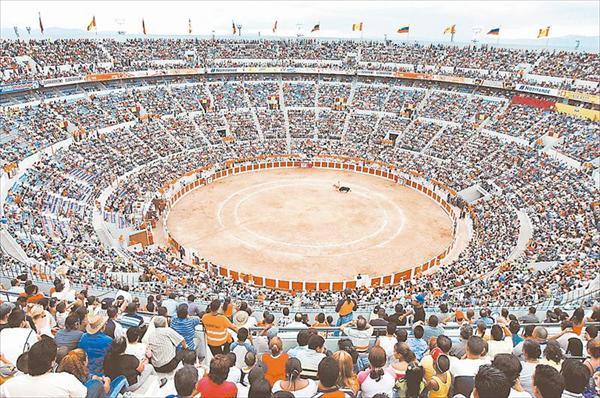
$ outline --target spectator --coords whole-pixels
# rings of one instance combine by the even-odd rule
[[[198,381],[198,370],[194,366],[186,365],[176,371],[174,378],[174,383],[177,395],[169,395],[165,398],[190,398],[194,396],[196,391],[196,385]]]
[[[125,313],[121,318],[121,323],[129,327],[142,327],[144,323],[143,317],[137,313],[138,309],[138,305],[134,302],[130,302],[132,303],[128,303],[125,309]]]
[[[573,321],[569,320],[565,320],[560,323],[561,332],[553,336],[549,336],[548,339],[549,341],[556,340],[559,344],[562,350],[566,352],[568,345],[570,338],[579,338],[579,334],[575,333],[573,330]]]
[[[528,314],[524,315],[519,318],[519,322],[524,323],[539,323],[540,321],[538,317],[536,315],[536,308],[532,306],[528,310]]]
[[[229,370],[227,380],[228,381],[235,383],[236,385],[240,383],[241,381],[242,372],[241,372],[240,368],[239,368],[235,366],[236,362],[236,357],[234,353],[230,352],[231,353],[225,354],[229,362]],[[191,351],[186,351],[189,352]]]
[[[176,312],[177,316],[171,319],[171,323],[170,327],[182,336],[183,336],[186,342],[187,349],[194,351],[196,350],[195,341],[195,328],[200,324],[200,320],[198,318],[189,316],[188,305],[185,303],[181,303],[177,308]]]
[[[248,394],[248,398],[260,398],[267,397],[271,396],[271,387],[269,383],[264,379],[259,379],[250,385],[250,388]]]
[[[358,374],[358,378],[360,385],[361,392],[365,398],[371,398],[378,393],[384,393],[393,396],[393,391],[395,383],[394,377],[392,376],[384,370],[386,363],[386,356],[383,348],[375,346],[369,351],[369,360],[370,366],[369,370],[362,371]]]
[[[510,383],[508,379],[503,372],[490,365],[482,365],[475,376],[473,392],[473,398],[508,398],[511,390]]]
[[[95,375],[90,376],[88,369],[88,361],[86,353],[82,349],[76,348],[66,354],[59,363],[58,372],[65,372],[71,374],[77,378],[81,383],[85,385],[87,392],[86,398],[104,398],[110,390],[110,385],[111,379],[108,377],[99,377]]]
[[[345,334],[349,336],[354,346],[359,353],[366,353],[368,349],[370,339],[373,334],[373,327],[368,324],[367,320],[363,317],[359,316],[356,321],[351,321],[348,323],[340,326],[340,330]]]
[[[317,391],[317,385],[313,380],[300,378],[302,367],[299,360],[296,358],[290,358],[286,361],[285,368],[285,376],[283,379],[275,381],[272,389],[273,393],[280,391],[288,391],[292,393],[295,398],[311,398]]]
[[[397,325],[391,322],[386,325],[386,334],[377,338],[375,345],[380,346],[384,349],[388,361],[388,365],[390,365],[393,359],[394,351],[394,347],[398,340],[396,336]]]
[[[269,348],[270,352],[264,353],[262,357],[262,361],[267,367],[267,371],[265,375],[266,380],[272,385],[279,380],[283,380],[286,375],[286,363],[289,357],[287,353],[283,352],[283,343],[279,337],[272,337],[269,342]]]
[[[3,302],[5,303],[0,304],[0,331],[8,327],[8,317],[15,307],[13,303],[7,302]]]
[[[148,377],[155,373],[151,365],[147,364],[147,359],[140,360],[133,355],[125,354],[127,346],[127,342],[123,337],[113,340],[111,347],[104,360],[104,373],[113,380],[120,376],[125,376],[129,384],[128,391],[135,391],[141,387]]]
[[[146,344],[140,341],[141,337],[142,330],[137,327],[131,327],[126,331],[127,341],[127,347],[125,351],[125,354],[133,355],[139,360],[141,361],[147,358],[148,348]]]
[[[516,320],[511,320],[509,324],[509,329],[512,334],[512,341],[513,347],[515,347],[521,343],[524,339],[520,336],[519,335],[520,325],[518,321]]]
[[[200,318],[203,314],[203,313],[200,309],[200,308],[196,303],[195,301],[196,299],[195,295],[191,294],[187,297],[188,314],[189,316],[194,317],[194,316]]]
[[[181,344],[183,349],[187,348],[184,338],[172,329],[167,327],[167,318],[158,316],[153,319],[155,329],[148,341],[148,347],[152,355],[151,361],[155,371],[159,373],[168,373],[174,370],[181,360],[181,351],[177,352],[176,348]]]
[[[589,370],[582,362],[576,359],[569,359],[564,360],[560,373],[562,374],[564,381],[564,391],[562,397],[575,398],[584,398],[583,394],[587,387],[591,377]]]
[[[252,340],[248,341],[249,335],[248,329],[242,327],[238,329],[237,334],[237,341],[233,342],[230,347],[231,352],[236,355],[236,367],[241,369],[244,365],[246,353],[251,352],[256,354],[256,349],[252,346],[251,341]]]
[[[336,352],[331,356],[337,361],[340,371],[337,385],[339,386],[341,390],[347,393],[352,393],[355,397],[360,389],[360,387],[357,376],[354,372],[354,367],[352,358],[350,354],[345,351],[341,350]]]
[[[537,342],[542,350],[544,349],[547,342],[547,331],[544,327],[540,326],[536,326],[533,330],[532,335],[530,340]],[[517,356],[520,360],[524,360],[523,352],[523,348],[524,344],[527,340],[527,339],[518,345],[513,348],[513,354]]]
[[[388,318],[388,322],[397,324],[399,326],[405,326],[407,322],[407,316],[410,315],[404,308],[405,307],[401,304],[396,304],[394,308],[394,314],[393,314]]]
[[[415,354],[417,361],[421,360],[424,354],[428,349],[428,343],[423,339],[424,333],[424,329],[422,325],[417,325],[413,330],[413,338],[409,339],[409,346],[411,350]]]
[[[238,327],[231,323],[227,317],[218,313],[221,306],[220,300],[213,300],[210,304],[209,308],[210,312],[206,314],[202,317],[202,323],[205,329],[207,339],[207,343],[212,354],[215,355],[221,353],[228,353],[231,341],[231,336],[227,329],[235,330],[237,333]]]
[[[170,293],[167,299],[162,302],[162,306],[166,308],[167,310],[167,316],[171,317],[175,317],[177,307],[179,303],[176,301],[177,295],[174,293]]]
[[[578,338],[571,338],[567,344],[567,348],[565,352],[566,356],[577,357],[579,357],[583,356],[583,345],[582,341]]]
[[[203,398],[235,398],[237,394],[237,388],[235,384],[226,380],[229,372],[229,361],[225,355],[218,354],[213,357],[210,363],[209,373],[199,380],[196,386],[196,389]]]
[[[53,339],[44,336],[41,340],[32,345],[27,354],[27,374],[20,374],[6,381],[1,387],[3,396],[19,398],[50,398],[57,397],[85,398],[87,394],[87,389],[74,375],[65,372],[57,373],[51,372],[53,368],[53,364],[56,358],[57,351],[57,347]]]
[[[289,357],[297,357],[302,352],[308,350],[308,343],[310,338],[314,333],[314,329],[305,329],[298,332],[296,336],[297,346],[292,348],[288,352]]]
[[[119,309],[114,306],[110,306],[107,310],[108,319],[105,326],[104,331],[106,335],[112,338],[117,338],[125,336],[125,330],[122,326],[117,319],[119,313]]]
[[[488,349],[487,356],[492,360],[497,354],[502,353],[512,353],[513,349],[512,340],[508,337],[511,337],[511,333],[505,325],[494,324],[491,328],[490,335],[491,339],[487,342],[488,344]]]
[[[531,339],[525,341],[523,347],[523,352],[524,360],[522,363],[523,368],[520,375],[521,384],[524,390],[533,395],[534,394],[533,383],[533,376],[536,368],[539,364],[541,355],[541,350],[540,345],[536,340]]]
[[[439,326],[439,318],[435,315],[431,315],[428,320],[428,324],[424,326],[424,334],[423,339],[427,341],[432,337],[436,337],[444,333],[443,327]]]
[[[353,293],[351,289],[347,288],[344,291],[344,298],[338,301],[336,307],[336,311],[338,314],[338,319],[336,325],[338,327],[342,325],[350,323],[352,321],[354,312],[358,306],[357,301],[353,297]]]
[[[379,326],[380,327],[384,327],[388,325],[387,315],[386,314],[385,309],[380,307],[377,311],[377,317],[370,320],[369,323],[370,325],[375,327]]]
[[[504,373],[508,379],[511,385],[511,389],[509,398],[531,398],[531,394],[523,390],[520,381],[520,375],[522,368],[521,363],[515,355],[501,353],[496,355],[492,362],[492,366],[498,369]]]
[[[485,357],[486,343],[481,337],[473,336],[468,339],[465,358],[453,362],[451,365],[450,371],[453,377],[466,376],[475,376],[480,366],[489,364],[491,362]]]
[[[473,330],[471,326],[467,324],[463,324],[459,330],[459,342],[456,344],[452,344],[452,347],[449,353],[451,355],[458,358],[462,358],[465,355],[467,343],[469,339],[473,334]]]
[[[436,340],[436,347],[430,350],[429,354],[424,356],[420,362],[420,366],[423,366],[424,372],[425,382],[428,383],[431,379],[435,371],[434,366],[435,361],[434,357],[441,355],[441,354],[448,355],[452,345],[451,339],[444,335],[439,335]]]
[[[540,365],[536,367],[532,382],[534,394],[533,394],[535,398],[561,398],[565,386],[563,376],[553,367],[546,365]]]
[[[111,346],[113,339],[106,335],[102,330],[108,318],[106,316],[97,314],[89,316],[86,331],[81,337],[78,346],[86,352],[88,359],[88,368],[90,374],[99,376],[103,375],[103,364],[105,357]]]
[[[543,364],[549,365],[554,367],[560,371],[562,363],[564,356],[560,346],[557,341],[548,341],[548,342],[543,352],[545,358],[539,362]]]
[[[11,364],[16,365],[18,357],[29,349],[34,343],[38,341],[38,336],[34,330],[30,328],[30,326],[26,319],[26,316],[24,311],[15,308],[8,317],[8,327],[0,331],[0,352]]]
[[[55,337],[55,341],[58,347],[66,347],[69,351],[75,349],[78,345],[83,333],[80,329],[80,319],[78,315],[72,312],[65,320],[65,328],[58,331]]]
[[[434,357],[434,370],[435,374],[430,378],[427,387],[429,391],[429,398],[446,398],[449,396],[450,388],[452,384],[452,378],[449,371],[450,367],[450,359],[446,354],[442,354],[438,351]]]
[[[324,357],[318,365],[317,379],[319,380],[318,384],[317,393],[312,397],[317,398],[350,398],[353,396],[341,390],[341,388],[336,384],[340,373],[338,363],[333,357]]]
[[[324,351],[325,339],[321,336],[316,334],[312,334],[309,339],[308,344],[308,350],[299,352],[296,357],[300,360],[303,370],[301,375],[305,378],[310,378],[314,380],[316,379],[317,374],[321,360],[325,357]]]
[[[596,338],[587,342],[587,352],[589,356],[584,362],[584,363],[589,370],[591,374],[600,371],[600,338],[596,337]]]

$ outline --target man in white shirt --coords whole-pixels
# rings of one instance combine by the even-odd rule
[[[115,299],[116,299],[120,296],[122,296],[126,302],[127,301],[128,303],[132,302],[132,297],[130,293],[129,292],[129,287],[127,286],[123,286],[123,288],[118,290],[115,294]]]
[[[11,288],[7,291],[11,293],[15,293],[19,294],[24,293],[24,290],[23,285],[22,287],[19,279],[12,279],[11,282]]]
[[[18,357],[23,353],[28,351],[38,340],[38,336],[35,330],[31,329],[28,322],[26,320],[25,312],[21,310],[13,310],[8,318],[8,327],[0,331],[0,353],[14,365],[16,365]]]
[[[485,365],[490,363],[490,360],[484,356],[486,345],[485,341],[480,336],[471,336],[467,342],[466,353],[466,358],[457,361],[451,362],[450,371],[453,377],[464,376],[475,376],[477,373],[481,365]]]
[[[313,334],[309,339],[308,346],[308,350],[299,352],[296,357],[301,362],[302,368],[302,378],[316,379],[318,370],[318,367],[321,360],[327,356],[324,354],[325,348],[324,349],[325,341],[323,337],[317,334]]]
[[[35,343],[27,353],[28,374],[21,374],[10,379],[0,386],[0,396],[8,398],[50,398],[59,397],[82,398],[86,397],[87,393],[87,389],[76,377],[67,372],[51,373],[57,352],[57,347],[53,339],[45,337],[40,341]]]
[[[561,332],[556,335],[548,337],[548,340],[556,340],[559,344],[564,353],[567,350],[569,339],[574,338],[581,338],[577,334],[573,332],[573,321],[565,320],[560,323],[561,328]]]
[[[373,327],[369,324],[367,322],[365,318],[361,316],[359,316],[356,321],[352,321],[344,325],[340,325],[340,329],[345,335],[349,336],[354,346],[359,353],[363,353],[368,350],[369,344],[370,339],[373,334]]]

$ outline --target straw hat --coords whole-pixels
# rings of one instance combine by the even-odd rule
[[[234,314],[233,319],[233,324],[239,327],[243,326],[247,323],[249,315],[246,311],[239,311]]]
[[[104,325],[108,319],[108,316],[103,315],[99,314],[94,314],[92,315],[88,315],[88,323],[86,327],[86,332],[90,334],[94,334],[101,330]]]
[[[30,314],[31,318],[35,318],[44,314],[44,309],[42,305],[36,304],[31,307],[29,311],[29,316]]]

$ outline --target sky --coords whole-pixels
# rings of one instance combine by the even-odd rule
[[[551,25],[550,37],[557,37],[571,35],[598,36],[600,28],[600,1],[363,1],[128,1],[46,1],[2,0],[0,4],[0,21],[2,30],[11,29],[16,25],[24,36],[26,26],[31,26],[34,31],[39,31],[37,18],[40,11],[45,28],[84,29],[95,15],[99,32],[123,30],[130,34],[141,34],[143,17],[149,34],[172,35],[188,35],[188,17],[192,23],[193,35],[230,35],[232,20],[242,25],[242,34],[272,36],[271,28],[277,19],[279,36],[295,36],[300,33],[308,37],[333,37],[360,38],[360,33],[351,31],[351,24],[363,21],[365,38],[382,38],[401,39],[405,37],[394,32],[401,26],[410,25],[410,37],[433,41],[445,39],[442,33],[446,26],[456,24],[456,42],[468,42],[480,31],[481,42],[495,42],[496,38],[484,34],[492,28],[501,27],[500,39],[535,39],[539,28]],[[311,34],[310,29],[319,22],[321,28],[320,32]]]

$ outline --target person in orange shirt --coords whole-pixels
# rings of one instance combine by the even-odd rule
[[[340,300],[336,307],[336,311],[338,314],[338,319],[335,325],[338,327],[352,321],[353,317],[353,312],[357,309],[358,305],[356,301],[352,296],[352,291],[349,287],[344,290],[344,299]],[[339,336],[339,330],[334,333],[335,336]]]
[[[581,335],[582,330],[585,325],[585,314],[583,308],[580,307],[575,310],[570,320],[573,322],[573,332],[578,335]]]
[[[25,286],[25,292],[20,294],[21,296],[26,297],[27,301],[27,303],[32,303],[37,304],[41,299],[45,298],[43,294],[39,293],[39,289],[36,285],[32,284]]]
[[[270,352],[263,353],[262,361],[267,367],[267,371],[265,374],[265,379],[269,382],[271,386],[278,380],[284,380],[286,375],[285,370],[285,365],[289,357],[287,353],[283,352],[283,343],[279,337],[276,336],[270,339],[269,346]]]
[[[204,327],[209,348],[213,356],[219,354],[228,353],[230,344],[232,340],[231,334],[227,330],[228,328],[237,332],[238,328],[226,317],[218,312],[221,307],[221,300],[215,299],[210,304],[209,308],[210,312],[206,314],[202,317],[202,323]]]
[[[230,320],[232,320],[233,310],[233,305],[231,302],[231,298],[228,297],[224,299],[222,307],[223,309],[223,315],[229,319]]]

